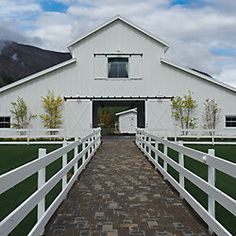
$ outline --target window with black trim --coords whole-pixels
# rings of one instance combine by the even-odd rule
[[[10,116],[3,117],[5,116],[0,116],[0,128],[10,128]]]
[[[227,115],[225,119],[225,127],[236,127],[236,115]]]
[[[118,57],[114,58],[108,58],[108,78],[128,78],[128,58]]]

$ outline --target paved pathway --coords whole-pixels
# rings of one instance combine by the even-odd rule
[[[200,221],[193,213],[191,209],[181,200],[178,195],[168,184],[164,182],[161,176],[151,165],[131,140],[105,140],[90,163],[80,177],[79,181],[75,185],[48,225],[45,232],[46,235],[57,236],[116,236],[173,236],[175,235],[192,236],[196,235],[201,236],[208,235],[206,227]]]

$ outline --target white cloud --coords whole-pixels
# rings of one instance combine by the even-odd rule
[[[0,7],[1,11],[0,18],[6,18],[20,16],[24,16],[22,15],[27,14],[41,11],[41,9],[40,5],[32,0],[10,0],[12,1],[6,0],[1,0],[0,3]]]
[[[226,68],[228,69],[223,69],[221,73],[219,74],[218,79],[236,88],[236,68],[230,68],[232,69]]]
[[[191,8],[178,5],[173,7],[168,6],[170,0],[135,0],[119,0],[55,0],[68,5],[68,10],[64,13],[43,12],[37,0],[0,0],[0,9],[6,9],[0,11],[0,19],[4,17],[4,22],[13,22],[16,27],[4,27],[0,23],[0,28],[9,29],[8,35],[11,40],[11,33],[12,38],[17,41],[18,36],[20,41],[31,42],[36,45],[53,50],[66,50],[66,44],[116,15],[120,14],[142,27],[155,34],[169,43],[171,47],[166,56],[171,60],[183,65],[205,71],[222,80],[227,77],[224,81],[232,84],[236,78],[233,78],[236,66],[236,56],[225,57],[213,55],[210,50],[213,47],[226,47],[231,48],[235,46],[236,30],[236,19],[235,14],[236,6],[236,2],[229,0],[204,0],[205,5],[197,7]],[[34,14],[34,21],[29,21],[27,17]],[[0,39],[4,37],[0,30]],[[231,68],[226,67],[230,62]]]
[[[37,28],[31,31],[25,32],[28,37],[40,38],[42,39],[44,43],[43,43],[42,47],[48,49],[62,51],[66,51],[66,45],[71,37],[73,28],[73,24],[71,22],[71,18],[67,15],[65,13],[51,12],[47,12],[49,13],[45,13],[40,16],[35,24]],[[39,47],[41,43],[40,41],[39,45]]]

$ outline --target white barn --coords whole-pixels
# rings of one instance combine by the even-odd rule
[[[137,124],[137,110],[136,108],[132,109],[126,110],[115,114],[118,116],[119,128],[119,132],[122,133],[127,133],[132,134],[136,132]]]
[[[189,90],[193,93],[193,97],[199,103],[195,113],[198,118],[198,127],[202,127],[203,104],[205,100],[214,98],[221,109],[221,116],[217,129],[221,132],[235,132],[236,124],[236,89],[214,79],[190,69],[181,67],[164,59],[165,54],[169,47],[167,43],[150,33],[120,16],[116,16],[91,32],[72,42],[68,46],[72,59],[22,79],[16,82],[0,88],[0,133],[8,129],[12,118],[10,113],[11,102],[16,100],[18,96],[23,97],[32,113],[37,114],[42,114],[43,110],[41,101],[43,96],[47,95],[49,89],[56,94],[65,98],[63,112],[64,122],[63,126],[67,136],[76,136],[83,130],[88,130],[98,125],[98,119],[97,110],[99,106],[124,106],[137,107],[137,126],[142,128],[159,129],[168,129],[170,133],[174,133],[177,125],[171,116],[170,103],[170,97],[186,94]],[[33,129],[43,128],[42,122],[39,117],[32,122]]]

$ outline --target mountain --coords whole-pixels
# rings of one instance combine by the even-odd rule
[[[71,59],[71,54],[69,53],[56,52],[42,49],[34,46],[26,45],[10,41],[0,41],[0,87],[4,86],[8,84],[16,81],[27,76],[35,73],[67,60]]]

